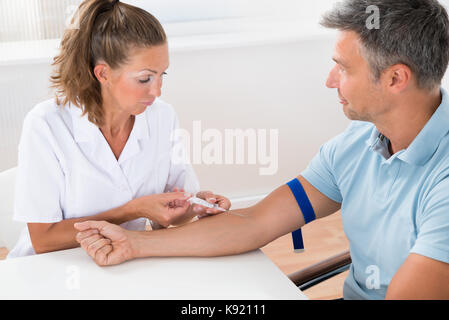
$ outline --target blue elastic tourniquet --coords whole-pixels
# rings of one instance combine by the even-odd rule
[[[316,219],[316,217],[312,206],[299,180],[295,178],[289,182],[287,184],[292,192],[301,210],[304,217],[305,223],[306,224]],[[301,229],[292,232],[294,250],[303,250],[304,246]]]

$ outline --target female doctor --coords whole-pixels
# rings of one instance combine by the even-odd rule
[[[193,206],[187,201],[200,187],[190,165],[172,160],[175,143],[171,138],[178,125],[176,113],[170,105],[160,100],[163,77],[169,64],[167,38],[161,25],[148,11],[114,0],[86,0],[78,7],[76,28],[66,30],[62,40],[59,54],[54,60],[55,69],[51,79],[57,97],[35,106],[26,116],[20,142],[14,219],[28,223],[17,244],[9,254],[8,258],[77,247],[75,223],[87,220],[105,220],[131,230],[144,230],[148,218],[154,228],[184,224],[197,216],[201,217],[222,212],[217,209],[210,209],[197,205]],[[199,192],[197,196],[228,210],[231,203],[227,198],[208,192]]]

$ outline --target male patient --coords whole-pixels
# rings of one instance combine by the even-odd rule
[[[138,257],[161,256],[216,256],[243,253],[263,246],[279,237],[302,227],[307,222],[301,209],[310,203],[316,218],[323,218],[341,209],[345,234],[349,240],[352,263],[344,288],[344,299],[449,299],[449,96],[440,86],[449,61],[449,23],[446,11],[436,0],[346,0],[324,16],[321,25],[339,30],[333,57],[335,64],[328,77],[326,86],[337,90],[344,114],[353,121],[345,131],[322,146],[307,168],[290,184],[281,186],[255,205],[249,208],[227,212],[177,228],[145,232],[128,231],[103,221],[92,221],[76,224],[78,242],[99,265],[111,265]],[[379,25],[375,28],[370,22],[373,7],[380,13]],[[372,281],[373,273],[378,276],[377,283]],[[302,190],[306,193],[301,197],[295,196]]]

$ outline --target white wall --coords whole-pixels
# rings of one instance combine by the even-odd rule
[[[203,129],[215,128],[224,134],[224,129],[279,129],[279,169],[275,175],[267,176],[258,175],[261,165],[193,165],[204,189],[209,189],[234,197],[243,197],[266,193],[295,176],[303,169],[322,143],[344,129],[348,122],[342,113],[334,91],[325,88],[324,83],[332,63],[330,59],[334,43],[333,36],[324,35],[316,37],[306,37],[293,40],[246,46],[242,45],[195,50],[192,46],[187,50],[176,49],[176,44],[172,44],[171,63],[164,85],[162,98],[173,105],[177,111],[183,128],[192,130],[193,121],[201,120]],[[48,85],[50,70],[49,62],[23,63],[19,61],[13,66],[0,65],[0,153],[0,171],[15,166],[17,159],[17,146],[24,116],[33,105],[51,95]]]
[[[337,0],[323,0],[311,2],[292,0],[191,0],[124,0],[124,2],[144,8],[150,12],[163,23],[194,21],[209,21],[219,19],[255,18],[308,20],[316,24],[320,15],[331,6]],[[0,0],[0,41],[25,41],[57,38],[62,36],[63,24],[67,25],[82,0]]]
[[[150,12],[162,22],[173,22],[216,19],[250,17],[279,17],[283,19],[288,18],[318,20],[319,15],[332,6],[337,0],[302,1],[294,0],[191,0],[187,1],[183,0],[125,0],[122,1],[142,8]]]
[[[324,87],[327,73],[332,64],[330,58],[333,46],[333,39],[330,37],[316,40],[308,40],[280,45],[258,46],[184,53],[173,55],[168,79],[164,89],[164,98],[175,106],[181,119],[181,127],[192,130],[192,120],[202,120],[202,128],[215,128],[223,132],[228,128],[279,129],[279,169],[276,175],[268,176],[259,176],[260,165],[194,165],[203,187],[234,196],[241,196],[265,193],[295,176],[306,166],[321,144],[345,128],[348,123],[340,109],[335,92]]]
[[[245,33],[238,27],[226,24],[228,31],[217,34],[196,35],[189,37],[182,36],[170,38],[171,62],[164,85],[162,98],[173,105],[177,111],[182,127],[192,132],[193,122],[201,120],[203,130],[214,128],[223,134],[226,129],[277,129],[279,133],[278,171],[273,175],[265,176],[259,175],[260,164],[250,165],[219,165],[193,164],[203,188],[234,197],[249,197],[267,193],[297,175],[317,152],[321,144],[343,130],[349,124],[339,105],[335,90],[327,89],[324,84],[328,73],[333,64],[331,57],[334,44],[334,34],[314,30],[316,23],[307,22],[304,26],[291,28],[281,25],[279,32],[270,33],[271,27],[266,25],[263,32],[250,30]],[[25,57],[30,52],[22,52],[12,66],[2,61],[0,50],[0,172],[17,164],[17,146],[24,116],[36,103],[52,95],[47,85],[50,72],[51,50],[33,50],[30,54],[40,56],[32,60]],[[175,35],[186,29],[187,25],[168,25]],[[202,31],[215,30],[216,24],[200,24]],[[442,85],[449,89],[449,82],[446,76]],[[291,29],[300,30],[295,34]]]

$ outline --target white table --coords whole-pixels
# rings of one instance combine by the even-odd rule
[[[274,263],[259,250],[239,255],[208,258],[149,258],[132,260],[116,266],[99,267],[81,248],[0,261],[0,299],[119,299],[210,300],[226,299],[239,300],[251,299],[276,300],[308,299],[277,267]]]

